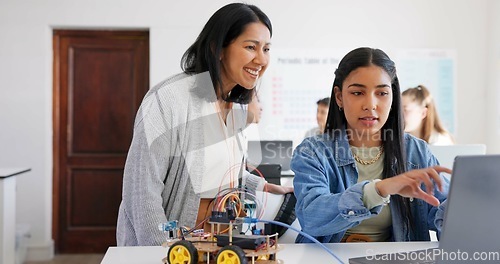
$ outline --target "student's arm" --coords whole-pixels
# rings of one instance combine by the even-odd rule
[[[266,183],[266,184],[264,187],[264,191],[275,194],[285,194],[294,192],[294,188],[291,186],[286,186],[278,185],[270,183]]]
[[[255,191],[264,191],[275,194],[284,194],[289,193],[294,191],[293,187],[287,186],[283,186],[269,183],[263,178],[259,176],[252,174],[245,170],[243,174],[243,181],[245,189],[254,194],[255,194]]]
[[[357,183],[346,189],[346,183],[349,177],[342,175],[340,171],[346,168],[339,168],[336,163],[332,155],[328,154],[328,150],[324,147],[314,144],[314,138],[304,140],[304,142],[298,146],[294,153],[292,160],[292,169],[295,173],[294,180],[294,192],[297,199],[296,209],[296,213],[303,231],[313,236],[326,236],[344,231],[358,224],[363,220],[371,217],[381,212],[382,206],[375,207],[370,210],[366,208],[363,202],[363,187],[368,181]]]

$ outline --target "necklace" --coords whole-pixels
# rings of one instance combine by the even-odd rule
[[[379,151],[376,156],[372,159],[367,161],[362,159],[353,152],[355,151],[352,151],[353,156],[356,161],[357,162],[363,165],[370,165],[374,163],[379,160],[384,151],[383,146],[380,146],[379,149]]]

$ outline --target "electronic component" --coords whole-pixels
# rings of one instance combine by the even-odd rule
[[[261,246],[262,244],[266,243],[266,236],[256,235],[249,236],[243,235],[233,235],[232,238],[232,244],[240,247],[244,249],[250,249],[254,250]],[[217,245],[222,247],[229,244],[229,236],[226,234],[221,234],[215,236],[217,239]]]
[[[158,229],[166,234],[166,237],[167,241],[170,240],[178,238],[179,229],[177,220],[173,220],[175,221],[169,221],[165,223],[162,223],[158,225]]]
[[[226,223],[226,224],[235,219],[237,218],[231,213],[234,211],[227,212],[229,211],[224,212],[214,211],[212,211],[211,216],[209,222],[216,223]]]

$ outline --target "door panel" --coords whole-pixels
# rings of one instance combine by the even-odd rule
[[[69,83],[69,91],[71,95],[69,106],[71,117],[68,125],[73,128],[71,142],[71,155],[90,154],[122,154],[127,151],[132,134],[131,126],[136,109],[123,104],[130,104],[135,101],[133,68],[134,64],[132,50],[103,48],[104,45],[113,43],[103,43],[99,46],[77,45],[72,46],[70,52],[70,60],[79,62],[71,64],[74,68],[69,70],[74,73],[74,81]]]
[[[115,187],[116,183],[122,181],[123,169],[74,169],[70,171],[69,184],[70,193],[69,202],[67,205],[69,228],[76,227],[95,227],[97,226],[109,228],[114,228],[116,224],[118,210],[115,206],[121,202],[121,189]],[[89,190],[92,190],[92,196],[89,196]]]
[[[84,253],[89,252],[104,253],[109,246],[116,245],[116,223],[121,194],[123,169],[128,149],[132,138],[133,124],[136,112],[144,95],[149,87],[149,33],[145,31],[97,31],[75,30],[55,30],[53,35],[54,59],[53,123],[54,135],[54,203],[53,230],[57,253]]]

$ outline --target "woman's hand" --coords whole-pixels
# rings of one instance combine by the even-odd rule
[[[390,194],[398,194],[404,197],[416,198],[421,199],[434,206],[438,206],[440,203],[438,199],[434,196],[434,183],[436,184],[440,191],[442,191],[442,181],[439,173],[443,172],[451,174],[453,170],[439,166],[435,166],[427,168],[409,171],[399,175],[379,181],[375,185],[380,195],[384,197]],[[421,189],[422,182],[425,186],[426,192]]]
[[[264,191],[275,194],[284,194],[289,193],[294,191],[294,188],[290,186],[284,186],[268,183],[266,183],[264,187]]]

